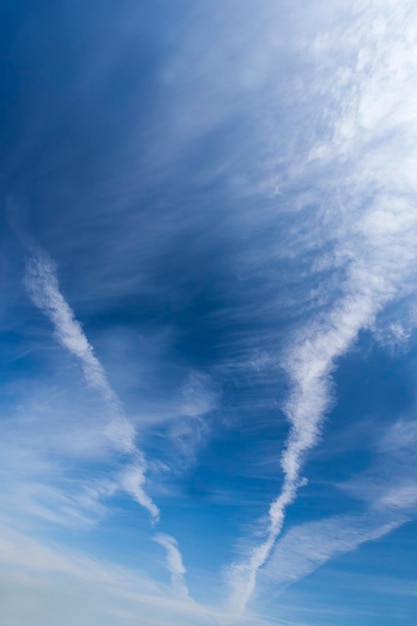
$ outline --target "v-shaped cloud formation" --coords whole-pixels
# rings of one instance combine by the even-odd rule
[[[401,360],[417,324],[417,114],[417,8],[412,0],[337,1],[294,2],[266,0],[259,7],[240,0],[204,0],[190,10],[171,2],[145,3],[128,2],[86,13],[81,30],[77,8],[51,10],[47,36],[34,20],[32,48],[24,39],[21,52],[36,78],[22,109],[34,111],[34,124],[10,156],[11,189],[27,198],[36,245],[28,229],[17,229],[25,254],[24,291],[3,336],[12,383],[5,387],[1,409],[3,480],[0,549],[8,594],[43,597],[35,611],[42,626],[58,619],[49,598],[72,609],[62,619],[113,625],[124,623],[261,626],[276,624],[306,625],[321,619],[278,601],[270,612],[270,599],[296,582],[295,597],[311,572],[368,542],[381,540],[393,530],[406,533],[406,522],[416,518],[417,492],[413,382],[414,363]],[[359,384],[350,370],[354,352],[358,368],[375,370],[375,379]],[[9,622],[27,623],[23,602],[10,601]],[[350,424],[365,433],[363,448],[349,448]],[[63,34],[75,47],[57,45],[57,65],[48,46]],[[15,291],[21,296],[21,250],[17,251]],[[344,626],[352,616],[341,611],[330,624]],[[68,586],[80,603],[65,599]],[[381,351],[368,361],[367,348]],[[341,454],[332,450],[338,436]],[[87,310],[89,325],[81,325]]]

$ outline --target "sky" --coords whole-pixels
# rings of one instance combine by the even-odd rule
[[[417,4],[407,0],[258,0],[82,0],[4,0],[0,6],[0,192],[0,601],[3,626],[292,626],[415,626],[417,619],[417,394]]]

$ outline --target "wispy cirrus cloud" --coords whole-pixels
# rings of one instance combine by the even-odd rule
[[[217,626],[228,622],[228,616],[220,608],[191,601],[182,584],[183,567],[175,539],[161,533],[154,538],[167,551],[168,565],[176,584],[170,586],[156,582],[142,571],[134,571],[111,562],[86,556],[81,552],[55,542],[45,543],[17,530],[2,524],[0,546],[2,561],[0,568],[0,579],[4,593],[2,611],[3,618],[18,619],[23,623],[28,620],[29,613],[33,613],[33,623],[37,626],[46,622],[59,620],[66,626],[88,616],[90,620],[108,626],[135,623],[138,619],[148,624],[156,626],[162,623],[172,626]],[[298,622],[278,619],[271,620],[255,615],[250,615],[242,621],[242,626],[301,626]]]
[[[201,359],[213,366],[230,393],[219,413],[246,413],[251,430],[249,444],[242,450],[241,414],[230,428],[227,451],[222,441],[216,461],[231,457],[226,471],[207,454],[201,471],[204,490],[237,508],[244,501],[249,515],[271,494],[271,483],[245,484],[236,458],[250,475],[253,448],[270,474],[277,473],[283,424],[270,437],[264,433],[282,407],[291,429],[280,461],[284,483],[251,547],[230,569],[232,611],[242,625],[268,623],[250,611],[250,601],[269,574],[283,584],[299,579],[333,557],[394,529],[400,518],[386,519],[381,512],[403,512],[415,502],[415,487],[402,483],[383,490],[368,476],[344,486],[345,491],[368,504],[374,517],[345,514],[293,529],[275,544],[285,524],[287,507],[296,499],[308,451],[318,442],[335,399],[333,372],[363,331],[378,329],[378,340],[385,335],[385,308],[400,309],[405,298],[413,299],[416,261],[415,170],[415,83],[415,49],[412,5],[376,1],[370,5],[315,2],[311,13],[302,4],[266,2],[261,11],[236,0],[229,2],[204,2],[176,29],[169,10],[162,29],[157,19],[129,19],[129,54],[123,57],[119,22],[107,51],[111,66],[136,75],[136,25],[152,23],[153,48],[164,49],[158,60],[145,59],[161,102],[145,111],[145,133],[138,128],[137,103],[150,89],[133,89],[120,107],[110,98],[109,114],[100,98],[88,123],[102,136],[119,117],[130,138],[116,149],[100,152],[88,178],[92,194],[80,199],[60,191],[75,188],[78,174],[66,166],[73,147],[68,126],[85,134],[83,123],[63,124],[67,145],[43,156],[41,171],[64,165],[56,177],[37,177],[35,195],[48,198],[43,214],[45,247],[69,269],[73,309],[99,313],[113,341],[100,361],[59,283],[56,265],[46,253],[29,244],[25,283],[30,299],[51,320],[58,343],[80,364],[89,391],[100,399],[79,410],[75,398],[51,405],[51,420],[29,406],[30,425],[18,435],[20,421],[11,430],[15,446],[5,454],[15,470],[17,457],[29,475],[38,448],[56,454],[40,481],[23,478],[18,489],[10,488],[12,509],[69,526],[90,525],[104,513],[100,500],[124,491],[157,520],[160,511],[147,492],[147,475],[159,467],[171,475],[193,462],[210,429],[203,416],[215,411],[219,403],[209,378],[195,373]],[[185,584],[185,569],[176,539],[160,533],[155,539],[166,552],[172,586],[131,608],[114,602],[112,618],[100,614],[96,621],[134,620],[139,612],[150,623],[227,622],[228,615],[191,606]],[[188,378],[168,367],[158,370],[144,354],[138,338],[144,321],[164,332],[168,324],[177,325],[172,360],[192,362]],[[76,92],[81,104],[74,116],[85,120],[83,88],[102,94],[107,62],[103,61],[98,82],[94,64],[82,61],[84,82]],[[117,359],[114,320],[122,327],[131,363]],[[172,593],[186,610],[179,617],[162,608],[161,596]],[[392,340],[404,340],[401,321],[390,319]],[[58,484],[70,456],[73,463],[63,490]],[[290,391],[284,403],[279,385],[284,371]],[[175,490],[184,519],[185,484]],[[226,131],[241,115],[243,122],[231,140]],[[103,10],[104,29],[97,54],[101,53],[110,20]],[[108,446],[117,462],[104,468]],[[227,556],[235,538],[226,532]],[[186,164],[200,160],[204,163],[191,172]],[[209,196],[217,180],[224,190]],[[59,213],[54,199],[66,196]],[[293,281],[288,290],[284,277],[288,270]],[[206,539],[210,554],[218,540]],[[46,128],[50,108],[42,106]],[[95,471],[109,479],[93,481]],[[363,497],[372,486],[372,503]],[[415,322],[410,318],[408,337]],[[266,405],[265,418],[258,413]]]
[[[312,48],[318,67],[315,87],[328,102],[325,142],[315,141],[299,170],[304,172],[313,165],[319,171],[323,187],[329,187],[334,200],[330,207],[328,196],[317,197],[317,234],[332,243],[332,255],[323,255],[320,269],[337,271],[342,277],[338,289],[332,299],[327,292],[327,306],[295,333],[283,354],[281,362],[292,388],[283,408],[290,426],[287,444],[281,458],[284,477],[281,493],[270,506],[266,539],[250,550],[246,559],[233,565],[230,570],[232,590],[231,602],[234,612],[242,613],[255,590],[257,574],[267,561],[284,524],[286,509],[296,498],[306,454],[318,442],[324,420],[334,402],[332,375],[341,357],[349,351],[361,331],[371,329],[377,317],[389,303],[400,300],[416,286],[416,257],[417,218],[414,201],[417,189],[411,175],[414,168],[414,148],[409,142],[404,152],[404,134],[417,138],[417,117],[410,107],[416,87],[416,44],[408,25],[409,12],[416,13],[410,2],[402,7],[377,2],[372,8],[366,9],[354,4],[350,25],[342,24],[347,33],[339,38],[333,33],[325,33],[317,38]],[[394,174],[391,168],[401,150],[402,171]],[[392,99],[405,92],[410,97],[397,108]],[[320,256],[321,241],[310,241],[309,245]],[[330,167],[337,175],[335,185],[328,177],[325,170]],[[341,70],[341,57],[349,61]],[[389,96],[385,99],[380,96],[380,89]]]
[[[329,561],[349,552],[356,550],[361,544],[379,539],[408,521],[406,517],[392,520],[373,518],[367,515],[341,515],[306,524],[293,527],[284,535],[275,548],[268,563],[260,575],[260,587],[258,599],[265,598],[265,591],[273,587],[276,592],[282,591],[285,586],[296,582],[308,575]]]
[[[80,364],[87,387],[102,396],[98,403],[92,396],[84,408],[79,392],[69,403],[68,390],[63,388],[54,394],[37,386],[29,399],[22,395],[19,410],[3,429],[12,446],[2,459],[8,468],[16,466],[19,455],[19,481],[5,497],[14,508],[48,521],[53,521],[65,525],[90,524],[99,519],[104,510],[99,499],[106,499],[122,490],[149,512],[154,523],[160,517],[159,509],[146,491],[148,465],[144,455],[136,443],[137,427],[126,416],[122,402],[110,384],[103,366],[60,289],[56,266],[49,256],[37,246],[23,229],[16,227],[17,233],[26,250],[26,268],[24,284],[31,301],[52,321],[55,338]],[[199,429],[204,430],[203,415],[215,408],[217,395],[211,388],[209,377],[193,372],[186,379],[173,399],[167,398],[158,403],[158,398],[144,407],[144,430],[149,429],[149,423],[167,423],[170,430],[166,438],[175,449],[175,463],[183,465],[192,459],[200,440]],[[84,465],[100,461],[109,462],[109,481],[104,481],[107,487],[94,489],[95,497],[91,511],[81,503],[89,486],[72,477],[73,489],[68,491],[69,484],[65,477],[65,464],[70,460]],[[90,466],[85,470],[91,487],[98,484],[94,476],[94,469]],[[122,453],[121,467],[116,467],[111,452]],[[142,408],[134,408],[137,413],[136,424],[142,417]],[[17,207],[10,203],[11,221]],[[82,413],[82,420],[78,419],[78,412]],[[196,421],[196,430],[190,423]],[[65,461],[58,458],[61,453]],[[36,476],[39,482],[32,480]]]
[[[417,439],[417,423],[415,419],[410,418],[401,418],[391,424],[378,438],[375,450],[376,457],[372,465],[365,471],[355,476],[340,485],[343,492],[365,504],[374,514],[379,515],[383,512],[389,512],[393,515],[400,514],[414,516],[417,505],[417,465],[415,457],[415,447]]]
[[[159,510],[153,502],[151,498],[147,495],[144,489],[144,485],[146,481],[145,475],[146,467],[144,461],[138,460],[135,464],[131,465],[125,470],[123,470],[120,483],[122,488],[137,502],[151,513],[152,519],[156,522],[159,518]]]
[[[101,392],[106,400],[117,406],[119,402],[107,379],[104,369],[97,357],[80,324],[75,318],[74,313],[60,291],[57,275],[57,268],[45,252],[35,249],[29,255],[26,266],[25,285],[29,296],[32,301],[51,321],[54,326],[56,337],[60,344],[79,359],[86,380],[89,385]],[[127,441],[125,446],[130,447],[131,442]]]
[[[100,392],[108,403],[113,414],[106,428],[106,432],[115,446],[123,452],[133,455],[134,459],[134,465],[121,485],[128,487],[128,492],[135,498],[138,503],[149,511],[153,519],[157,519],[159,515],[158,509],[144,490],[146,467],[143,455],[135,446],[135,429],[123,413],[122,404],[108,382],[103,368],[73,312],[61,293],[54,265],[46,253],[35,248],[30,252],[27,260],[25,282],[28,293],[33,302],[53,323],[57,339],[66,349],[79,359],[87,383]]]
[[[415,420],[401,420],[385,428],[383,435],[378,434],[373,460],[369,468],[363,471],[346,483],[339,486],[345,494],[363,501],[365,505],[362,513],[338,515],[316,521],[294,526],[287,531],[275,546],[267,563],[260,573],[260,587],[258,591],[258,601],[265,601],[271,586],[278,592],[282,591],[285,587],[300,580],[328,562],[342,555],[355,550],[365,543],[379,539],[389,533],[414,519],[417,513],[417,469],[415,461],[414,447],[417,429]]]
[[[167,567],[171,575],[171,584],[174,591],[181,597],[188,598],[189,596],[189,592],[184,579],[184,575],[186,574],[186,569],[184,566],[181,553],[178,547],[176,539],[169,535],[159,533],[154,536],[154,541],[166,550],[166,561]]]
[[[206,624],[210,608],[197,605],[185,598],[180,599],[166,586],[156,583],[142,573],[134,572],[111,563],[94,559],[56,543],[47,545],[14,529],[2,525],[0,545],[3,566],[0,571],[3,589],[7,591],[3,606],[4,619],[13,616],[26,620],[25,597],[32,607],[36,606],[35,623],[52,619],[60,614],[66,623],[70,624],[78,618],[83,619],[86,614],[103,624],[109,625],[132,622],[139,615],[151,624],[156,620],[174,624],[187,623],[196,623]],[[3,568],[5,564],[9,566],[7,578]],[[20,597],[20,609],[16,604]],[[88,589],[88,600],[84,590]],[[68,597],[68,585],[71,590]]]

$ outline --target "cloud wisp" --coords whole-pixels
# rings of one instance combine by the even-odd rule
[[[405,523],[407,519],[398,518],[390,520],[372,519],[367,515],[362,516],[347,515],[333,517],[295,527],[291,529],[285,534],[276,547],[267,565],[262,571],[262,583],[263,591],[273,585],[275,591],[280,591],[286,586],[296,582],[308,575],[332,559],[357,549],[363,543],[377,540]]]
[[[389,28],[390,13],[396,9],[391,6],[385,15],[381,4],[377,3],[372,11],[363,11],[357,6],[353,22],[346,30],[344,55],[350,59],[351,65],[341,77],[339,60],[332,66],[329,60],[339,46],[333,33],[318,38],[313,47],[319,69],[316,89],[328,93],[328,142],[310,150],[304,164],[305,172],[313,163],[322,173],[322,184],[332,190],[338,206],[327,207],[327,200],[318,199],[317,219],[324,241],[333,238],[333,256],[327,258],[328,269],[344,268],[344,274],[333,302],[293,336],[291,345],[282,355],[282,364],[290,383],[290,392],[283,409],[291,428],[281,460],[284,478],[281,492],[269,508],[266,538],[241,561],[232,565],[229,571],[232,586],[231,603],[233,613],[242,614],[255,590],[258,571],[267,563],[284,523],[287,508],[295,499],[302,480],[301,473],[306,454],[318,441],[323,423],[333,404],[332,375],[340,360],[351,348],[361,331],[372,329],[377,317],[389,303],[398,301],[415,286],[417,219],[413,198],[417,189],[411,181],[414,159],[414,147],[404,151],[403,132],[417,137],[417,116],[401,106],[396,115],[388,98],[382,105],[377,86],[398,93],[400,83],[408,94],[414,90],[416,61],[398,64],[411,41],[399,47],[394,45],[407,29],[407,12],[405,8]],[[404,170],[397,176],[393,175],[392,166],[401,145]],[[337,171],[337,189],[328,177],[329,168]],[[313,247],[320,247],[320,242],[310,242]],[[349,92],[354,100],[345,100]],[[373,189],[373,198],[369,198],[369,189]],[[371,51],[377,55],[373,63]],[[375,27],[379,19],[381,28]]]
[[[178,596],[185,598],[189,598],[189,592],[185,582],[184,577],[186,570],[183,563],[182,555],[178,547],[178,543],[172,536],[162,533],[158,533],[153,540],[166,550],[166,562],[167,568],[171,575],[171,584],[172,588]]]
[[[372,323],[386,297],[384,291],[380,294],[371,292],[348,297],[330,314],[323,327],[310,334],[287,358],[286,368],[291,378],[293,390],[286,404],[285,413],[291,425],[287,445],[281,459],[282,468],[284,473],[284,482],[281,493],[273,502],[269,509],[269,522],[266,540],[255,548],[247,561],[233,565],[230,572],[233,586],[232,605],[239,615],[243,612],[255,589],[257,572],[266,562],[283,527],[287,507],[294,501],[302,479],[300,475],[305,455],[317,442],[324,417],[332,402],[330,376],[335,366],[336,359],[343,355],[356,339],[359,331]]]
[[[364,543],[377,540],[415,518],[417,502],[417,476],[414,450],[417,428],[415,421],[401,419],[387,428],[378,442],[376,452],[376,458],[371,467],[338,487],[352,497],[364,502],[366,510],[362,513],[338,515],[299,525],[289,529],[280,540],[271,553],[271,557],[260,575],[260,586],[259,593],[263,598],[265,592],[271,585],[278,591],[308,575],[332,559],[355,550]]]
[[[31,253],[26,265],[25,285],[28,294],[33,303],[49,318],[54,326],[56,338],[62,346],[78,358],[88,385],[102,393],[105,399],[110,402],[119,410],[119,402],[108,381],[103,368],[86,336],[80,324],[75,318],[74,313],[60,291],[55,265],[45,253],[38,250]],[[130,447],[132,442],[127,441],[125,446]]]
[[[135,444],[135,430],[123,412],[122,404],[108,382],[104,369],[69,305],[60,290],[55,265],[46,253],[32,246],[30,250],[26,265],[25,285],[28,294],[33,303],[50,319],[54,327],[55,335],[60,344],[79,360],[87,384],[98,391],[109,405],[112,416],[105,432],[113,445],[120,451],[129,455],[133,460],[131,468],[127,470],[121,484],[136,501],[148,511],[155,522],[159,517],[158,508],[144,490],[146,463],[142,453]]]
[[[133,624],[139,616],[149,624],[207,624],[218,623],[215,611],[194,602],[187,596],[178,596],[177,590],[156,582],[141,572],[136,572],[107,561],[95,559],[58,543],[46,544],[14,529],[2,525],[0,545],[3,563],[11,568],[5,572],[0,566],[0,577],[5,593],[3,611],[6,620],[18,615],[23,624],[28,618],[25,597],[32,609],[36,606],[34,618],[37,625],[55,618],[68,625],[84,619],[87,614],[93,622],[113,626],[117,624]],[[182,560],[178,553],[170,558],[170,566],[176,568]],[[176,544],[172,538],[162,535],[161,543],[167,541],[174,552]]]

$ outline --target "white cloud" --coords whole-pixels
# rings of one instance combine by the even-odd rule
[[[139,456],[138,462],[128,467],[122,472],[121,483],[122,488],[138,502],[142,506],[149,511],[154,522],[159,520],[159,510],[153,502],[151,498],[147,495],[144,489],[144,485],[146,481],[143,461],[141,461]]]
[[[377,505],[378,507],[402,510],[414,508],[417,504],[417,482],[410,481],[410,484],[404,484],[394,487],[381,497]]]
[[[417,443],[417,421],[414,419],[407,419],[401,418],[393,423],[391,426],[382,433],[377,443],[377,450],[384,459],[384,463],[387,457],[395,457],[400,456],[407,466],[407,474],[410,470],[412,466],[415,469],[416,465],[414,454],[415,447]]]
[[[69,528],[74,527],[87,528],[93,526],[108,514],[103,501],[113,495],[118,486],[109,480],[103,481],[101,484],[93,479],[86,481],[72,481],[70,488],[61,477],[55,476],[55,485],[51,483],[50,475],[43,480],[39,478],[30,480],[15,480],[7,487],[2,488],[2,511],[8,513],[12,512],[22,523],[30,518],[61,525]],[[52,473],[57,469],[50,466],[48,470]]]
[[[376,446],[376,459],[370,468],[340,485],[341,489],[350,496],[364,502],[376,514],[381,514],[381,511],[387,511],[392,515],[402,512],[407,515],[414,516],[417,508],[417,464],[415,456],[415,446],[417,438],[417,424],[415,420],[402,418],[387,427],[379,437]]]
[[[44,312],[54,325],[55,333],[60,343],[80,360],[85,377],[88,384],[99,391],[110,405],[113,415],[106,429],[107,436],[121,451],[135,455],[135,469],[127,473],[122,483],[134,497],[139,504],[148,510],[155,520],[158,516],[158,509],[144,490],[146,466],[143,456],[135,447],[135,430],[123,413],[121,403],[107,380],[103,366],[95,355],[93,349],[69,305],[61,293],[56,273],[56,267],[45,253],[32,247],[30,256],[27,261],[25,282],[28,293],[34,304]]]
[[[282,356],[282,364],[292,387],[283,409],[290,424],[288,441],[281,459],[284,481],[281,493],[271,505],[266,539],[250,550],[246,558],[232,566],[229,573],[232,587],[231,606],[238,615],[243,612],[255,589],[258,570],[265,564],[282,529],[286,510],[296,497],[306,453],[317,443],[324,420],[334,402],[331,376],[339,360],[352,346],[360,331],[372,328],[376,318],[387,304],[408,294],[416,285],[417,254],[416,250],[417,230],[415,167],[415,142],[417,138],[417,117],[414,104],[417,85],[417,44],[409,25],[410,11],[416,18],[417,12],[412,3],[390,5],[376,1],[370,9],[356,3],[351,24],[341,21],[339,27],[317,39],[314,48],[316,66],[314,87],[325,99],[326,143],[316,144],[299,168],[305,175],[312,166],[313,156],[321,178],[321,185],[328,188],[326,199],[317,195],[317,214],[313,219],[320,227],[312,232],[319,237],[308,245],[319,254],[325,240],[333,244],[333,266],[341,276],[338,292],[331,304],[291,337],[291,343]]]
[[[188,376],[181,388],[179,403],[178,413],[190,417],[199,417],[214,410],[217,405],[218,395],[213,389],[213,384],[209,376],[198,372],[191,372]]]
[[[27,260],[25,282],[28,294],[35,305],[44,312],[54,325],[55,333],[58,340],[62,345],[80,360],[87,383],[101,392],[106,400],[118,405],[118,401],[107,380],[103,367],[95,355],[93,349],[84,333],[80,324],[75,318],[74,313],[60,291],[57,275],[57,268],[45,253],[35,249]],[[127,442],[126,446],[131,447],[131,442]]]
[[[4,525],[0,529],[0,583],[2,590],[2,619],[9,624],[24,624],[29,621],[36,626],[52,626],[58,622],[64,626],[71,626],[75,623],[99,624],[103,626],[116,626],[142,623],[152,626],[220,626],[228,623],[228,617],[223,611],[209,605],[200,604],[190,599],[184,589],[179,590],[176,584],[172,587],[155,582],[141,571],[134,571],[109,562],[92,558],[56,543],[46,544],[37,539]],[[180,584],[184,569],[175,540],[169,536],[161,534],[156,536],[156,541],[166,549],[172,575],[177,577],[175,582]],[[240,623],[244,626],[302,626],[294,621],[269,620],[257,615],[249,615]]]
[[[183,562],[181,552],[179,551],[177,541],[171,536],[159,532],[154,538],[155,541],[166,550],[166,557],[167,567],[171,575],[171,584],[174,591],[181,597],[188,598],[189,596],[189,592],[184,579],[186,572]]]
[[[280,541],[274,550],[266,566],[260,575],[260,586],[264,593],[271,584],[276,591],[282,589],[285,585],[293,583],[306,576],[330,560],[345,553],[353,551],[363,543],[378,539],[403,524],[405,520],[401,519],[386,521],[377,518],[373,519],[367,515],[363,516],[345,515],[330,518],[297,526],[289,530]]]
[[[110,563],[93,559],[57,544],[46,545],[33,538],[4,526],[1,529],[0,552],[0,576],[2,588],[2,618],[8,623],[25,623],[31,614],[32,623],[46,625],[58,623],[68,624],[89,622],[112,626],[126,623],[131,624],[138,620],[151,624],[165,623],[174,625],[187,624],[210,624],[214,621],[208,617],[216,613],[209,607],[200,606],[184,598],[178,599],[168,587],[155,583],[142,573],[137,573]]]
[[[417,475],[415,457],[416,422],[401,420],[386,427],[382,435],[378,434],[376,453],[371,466],[346,483],[339,485],[346,494],[364,500],[366,509],[363,513],[338,515],[317,521],[301,524],[289,529],[271,552],[269,559],[259,574],[258,601],[266,598],[271,586],[278,591],[306,576],[332,559],[357,549],[361,544],[378,539],[406,523],[415,517],[417,510]]]

